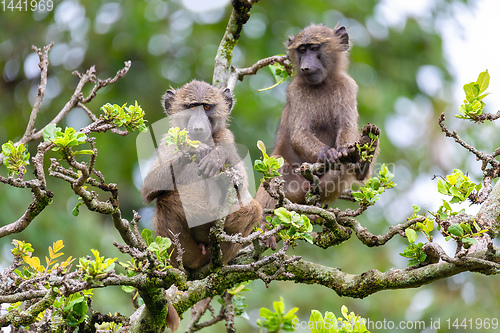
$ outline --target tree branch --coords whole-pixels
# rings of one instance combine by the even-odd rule
[[[233,51],[238,41],[243,26],[248,20],[250,16],[249,12],[253,5],[254,1],[240,0],[232,0],[233,9],[227,25],[227,27],[223,37],[220,42],[214,64],[214,73],[212,83],[216,88],[224,88],[228,86],[228,78],[233,55]]]
[[[492,155],[481,152],[474,147],[466,143],[459,137],[456,131],[451,132],[444,124],[445,118],[444,112],[442,112],[438,122],[442,132],[444,132],[446,136],[454,138],[456,142],[476,156],[478,159],[490,164],[494,169],[498,169],[500,167],[500,163]]]
[[[39,58],[39,66],[41,71],[40,84],[37,90],[37,95],[25,132],[22,138],[29,138],[32,134],[34,127],[35,121],[38,115],[45,93],[47,82],[47,75],[49,63],[48,53],[51,48],[55,44],[51,43],[43,48],[43,51],[33,45],[32,50],[38,54]]]
[[[279,56],[278,55],[265,58],[260,60],[250,67],[241,69],[232,67],[231,68],[227,86],[233,92],[238,80],[242,81],[245,76],[250,75],[255,75],[259,69],[266,67],[273,64],[278,63],[282,64],[291,76],[292,68],[287,55]]]

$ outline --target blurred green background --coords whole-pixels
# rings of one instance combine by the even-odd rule
[[[474,11],[475,1],[436,0],[430,3],[425,15],[412,15],[391,6],[396,1],[352,0],[321,1],[277,0],[261,0],[253,8],[235,52],[233,62],[236,67],[247,67],[264,57],[285,53],[284,41],[312,22],[347,26],[352,44],[350,73],[360,87],[358,98],[361,126],[369,122],[382,128],[380,163],[387,163],[395,174],[396,188],[383,195],[382,199],[359,219],[372,233],[385,233],[389,225],[404,222],[412,213],[411,204],[420,204],[424,211],[436,209],[441,202],[432,175],[443,175],[458,167],[470,173],[477,182],[481,175],[478,163],[441,134],[436,121],[440,113],[446,110],[449,120],[456,111],[457,100],[452,91],[454,76],[443,51],[442,25],[446,23],[449,32],[462,34],[468,24],[454,19],[458,11]],[[171,86],[177,88],[194,78],[211,82],[215,54],[232,6],[226,1],[159,1],[89,1],[55,0],[53,10],[44,13],[6,9],[0,13],[0,143],[20,139],[26,126],[39,82],[38,60],[30,45],[41,47],[53,41],[47,91],[36,125],[39,129],[53,118],[70,97],[77,81],[72,71],[84,71],[95,64],[100,80],[112,76],[127,60],[132,60],[132,67],[124,79],[100,92],[90,106],[95,112],[106,102],[120,104],[137,102],[144,108],[149,125],[164,118],[159,100],[163,92]],[[446,329],[448,318],[495,318],[499,313],[499,278],[466,273],[416,289],[380,292],[363,300],[341,298],[324,287],[272,282],[268,290],[261,281],[252,281],[246,294],[250,321],[237,319],[238,332],[254,332],[258,309],[284,297],[287,308],[298,306],[300,320],[308,320],[311,308],[340,314],[341,304],[372,321],[441,320],[441,332],[460,332]],[[63,252],[77,258],[90,254],[90,248],[98,249],[103,256],[125,259],[111,244],[121,240],[110,220],[82,208],[78,218],[70,213],[78,200],[65,182],[48,178],[48,188],[55,193],[54,202],[22,233],[0,239],[0,268],[9,265],[12,238],[32,242],[37,256],[44,257],[53,241],[62,239],[66,246]],[[272,148],[279,118],[286,99],[286,84],[265,92],[256,91],[274,84],[268,69],[239,83],[234,92],[237,101],[232,114],[231,128],[235,134],[237,143],[248,146],[253,160],[260,157],[256,144],[259,139]],[[143,215],[141,226],[151,228],[152,207],[144,207],[139,191],[141,181],[134,133],[125,138],[110,134],[96,134],[99,153],[97,165],[109,182],[119,183],[121,208],[126,218],[131,218],[133,208]],[[354,238],[339,246],[325,251],[302,243],[290,253],[302,255],[306,259],[359,274],[369,269],[387,270],[392,267],[405,268],[407,261],[398,255],[405,247],[404,239],[394,239],[382,248],[368,249]],[[2,184],[0,188],[0,226],[18,219],[32,199],[29,191],[10,188]],[[459,128],[463,137],[480,148],[489,152],[500,144],[495,125],[465,126],[451,120],[451,124]],[[133,308],[127,295],[117,288],[95,291],[94,307],[100,311],[130,314]],[[90,122],[82,110],[74,109],[60,125],[80,128]],[[29,148],[33,156],[37,143],[30,143]],[[444,244],[451,255],[454,251],[452,244]],[[489,140],[480,140],[479,134],[488,136]],[[6,176],[6,168],[0,167],[0,172]],[[221,326],[206,331],[218,332]],[[29,167],[26,179],[32,174]]]

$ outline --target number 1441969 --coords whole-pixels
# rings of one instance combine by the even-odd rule
[[[471,319],[473,318],[465,319],[461,319],[455,318],[457,319],[447,319],[448,329],[455,328],[453,329],[474,330],[479,330],[477,329],[487,330],[491,329],[496,330],[499,326],[499,322],[497,318],[481,318]]]
[[[53,1],[51,0],[37,0],[39,1],[33,0],[30,1],[26,0],[20,0],[16,1],[12,0],[10,1],[2,0],[0,3],[0,8],[4,11],[10,11],[12,12],[17,11],[21,12],[22,11],[52,11],[54,6]]]

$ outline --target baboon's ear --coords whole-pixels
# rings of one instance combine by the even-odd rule
[[[233,96],[230,89],[229,88],[225,88],[223,91],[223,95],[225,100],[228,105],[229,114],[231,112],[233,104]]]
[[[348,49],[349,47],[349,39],[348,34],[345,27],[343,25],[335,30],[335,34],[339,36],[341,39],[341,43],[342,48],[344,51]]]
[[[288,41],[286,44],[287,48],[291,46],[295,41],[295,36],[289,36]]]
[[[170,89],[166,91],[166,92],[162,97],[162,104],[167,115],[170,115],[171,113],[171,105],[176,94],[174,90]]]

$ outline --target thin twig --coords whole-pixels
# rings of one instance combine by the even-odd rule
[[[498,169],[500,164],[492,155],[484,153],[478,150],[474,147],[468,144],[459,137],[456,131],[450,131],[444,124],[445,118],[445,114],[442,112],[438,122],[442,132],[444,132],[446,136],[454,138],[456,142],[469,151],[475,155],[478,159],[483,161],[489,163],[493,168]]]
[[[37,95],[35,101],[23,138],[29,138],[32,134],[34,127],[35,121],[38,115],[45,93],[47,82],[47,75],[49,63],[49,59],[48,54],[49,50],[53,47],[54,43],[51,43],[42,49],[38,48],[33,45],[32,50],[37,53],[39,57],[39,61],[38,65],[41,71],[40,82],[37,91]]]

